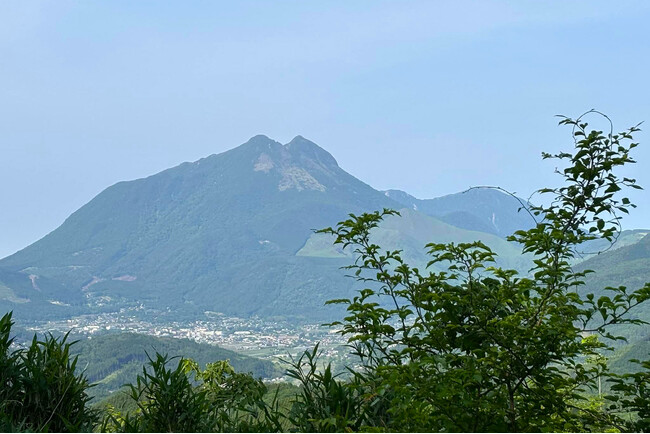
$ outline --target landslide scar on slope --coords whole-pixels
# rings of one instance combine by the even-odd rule
[[[257,161],[254,166],[254,171],[261,171],[265,173],[268,173],[274,166],[273,160],[271,158],[268,154],[264,153],[262,153],[259,157]]]

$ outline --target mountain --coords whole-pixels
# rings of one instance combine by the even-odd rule
[[[356,284],[339,269],[351,261],[345,254],[332,254],[332,245],[315,236],[312,230],[330,226],[352,214],[387,208],[401,209],[403,202],[373,188],[344,171],[327,151],[299,135],[285,146],[265,136],[257,136],[237,148],[190,163],[185,163],[147,178],[114,184],[70,216],[60,227],[32,245],[0,261],[0,308],[16,311],[16,318],[40,319],[96,312],[110,312],[127,306],[171,312],[178,318],[190,318],[207,310],[238,316],[285,317],[315,321],[338,315],[336,306],[323,307],[325,300],[350,296]],[[432,216],[439,203],[441,219],[411,210],[378,230],[378,239],[396,247],[407,244],[409,257],[420,258],[426,242],[481,239],[496,246],[503,265],[523,268],[520,254],[496,235],[512,230],[520,220],[511,197],[495,191],[479,190],[422,203]],[[488,218],[492,225],[483,232],[465,222]]]
[[[463,192],[432,199],[418,199],[400,190],[386,190],[385,195],[403,205],[431,216],[458,227],[474,231],[484,232],[497,235],[501,237],[506,237],[518,230],[531,228],[534,224],[532,217],[522,208],[527,201],[505,194],[498,190],[487,188],[476,188]]]

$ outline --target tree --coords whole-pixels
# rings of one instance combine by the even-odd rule
[[[374,427],[407,431],[578,431],[623,428],[622,421],[605,410],[596,396],[599,379],[608,375],[606,363],[598,356],[616,337],[609,332],[611,324],[640,323],[625,316],[630,310],[650,297],[650,284],[631,292],[624,287],[607,288],[611,295],[595,298],[592,293],[582,298],[577,291],[588,271],[575,273],[570,264],[580,244],[600,237],[612,242],[620,228],[620,215],[634,206],[627,197],[619,198],[622,188],[639,188],[634,180],[617,176],[620,167],[634,162],[629,153],[637,144],[631,141],[637,126],[619,134],[590,130],[582,119],[563,118],[559,124],[573,127],[574,147],[573,153],[543,154],[543,159],[554,158],[567,165],[559,172],[565,184],[560,188],[539,190],[541,194],[551,196],[550,205],[527,208],[536,223],[532,230],[515,232],[508,240],[520,244],[524,253],[534,254],[534,265],[527,276],[494,266],[495,253],[482,242],[458,244],[428,244],[429,265],[447,266],[443,273],[413,268],[403,261],[400,251],[385,251],[372,242],[372,232],[385,216],[399,214],[393,210],[355,215],[335,226],[321,231],[336,236],[335,243],[354,251],[357,261],[347,268],[365,285],[355,298],[329,301],[347,306],[347,316],[337,325],[364,366],[362,372],[353,372],[369,403],[383,396],[389,417],[367,422]]]

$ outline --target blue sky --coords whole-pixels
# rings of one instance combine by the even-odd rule
[[[604,111],[620,130],[650,118],[650,1],[411,1],[256,1],[219,2],[213,1],[2,1],[0,8],[0,258],[44,236],[103,189],[115,182],[147,176],[185,161],[190,161],[237,146],[258,133],[286,142],[299,133],[330,151],[344,169],[378,189],[398,188],[425,199],[483,184],[497,185],[524,195],[554,182],[552,163],[540,161],[540,151],[556,151],[571,145],[568,129],[557,127],[556,113],[576,116],[592,107]],[[637,165],[626,173],[650,189],[650,136],[642,131]],[[650,202],[645,191],[630,197],[640,206],[627,221],[626,227],[650,227]]]

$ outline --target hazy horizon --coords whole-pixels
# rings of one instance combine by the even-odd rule
[[[557,126],[556,113],[574,117],[594,107],[612,117],[617,131],[650,119],[650,91],[647,83],[650,4],[641,1],[549,3],[467,2],[442,3],[344,2],[321,4],[302,2],[239,2],[235,4],[157,2],[153,9],[148,2],[14,2],[0,3],[0,95],[4,103],[0,107],[2,211],[0,215],[0,257],[4,257],[40,239],[105,188],[117,182],[145,177],[178,164],[226,151],[261,133],[284,144],[299,134],[329,151],[344,170],[379,190],[400,189],[419,198],[430,198],[461,191],[473,185],[497,185],[527,197],[534,189],[557,183],[552,162],[542,162],[539,153],[569,148],[570,130]],[[640,162],[625,175],[637,178],[640,185],[650,188],[650,144],[643,131],[635,137],[641,144],[634,156]],[[623,222],[626,229],[650,227],[650,206],[643,191],[629,197],[640,206]]]

